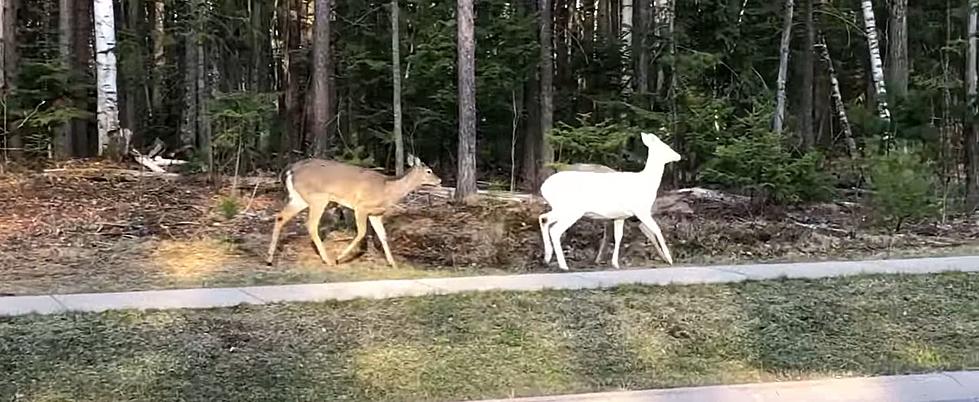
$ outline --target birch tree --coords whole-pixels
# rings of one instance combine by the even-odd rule
[[[780,45],[779,54],[779,66],[777,78],[776,108],[773,125],[773,129],[776,134],[781,134],[783,130],[783,123],[786,105],[786,85],[791,37],[791,31],[793,20],[793,0],[786,0],[784,5],[783,28]]]
[[[862,11],[869,53],[871,74],[875,95],[875,100],[878,114],[880,118],[886,121],[890,122],[890,113],[888,108],[886,94],[887,96],[883,65],[880,54],[879,43],[873,7],[872,0],[861,0],[862,4]]]
[[[394,121],[393,134],[393,138],[395,145],[395,153],[396,175],[401,176],[404,172],[404,143],[402,133],[402,116],[401,93],[400,48],[400,42],[399,38],[400,30],[400,16],[398,0],[391,0],[391,18],[392,40],[391,46],[392,50],[393,113]]]
[[[94,0],[93,8],[95,27],[96,66],[98,145],[98,155],[120,158],[128,151],[128,136],[121,129],[119,122],[117,80],[116,47],[113,0]]]
[[[831,96],[847,149],[848,153],[851,158],[859,157],[860,155],[853,137],[852,130],[847,115],[837,74],[827,46],[826,41],[820,32],[820,38],[815,47],[827,69],[830,80]]]

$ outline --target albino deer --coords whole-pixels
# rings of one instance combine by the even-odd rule
[[[645,168],[640,172],[611,172],[561,171],[547,178],[541,187],[541,194],[552,210],[539,216],[539,221],[545,249],[544,261],[549,264],[552,252],[556,253],[559,266],[562,270],[568,270],[560,241],[563,233],[582,217],[613,220],[615,245],[611,264],[618,269],[618,256],[625,219],[634,216],[640,220],[642,232],[652,240],[662,258],[672,265],[673,261],[661,231],[651,215],[666,163],[680,161],[682,157],[655,135],[648,133],[641,133],[642,140],[648,151]]]
[[[545,175],[549,176],[560,171],[579,171],[584,172],[607,173],[616,172],[616,170],[601,164],[577,163],[576,164],[562,165],[556,165],[544,172]],[[608,233],[612,222],[603,222],[603,234],[601,242],[595,258],[595,263],[599,264],[607,246]],[[617,261],[613,261],[613,265],[617,265]]]
[[[282,227],[304,209],[309,208],[307,229],[322,261],[331,266],[343,260],[364,239],[369,221],[382,245],[387,262],[395,269],[396,265],[386,240],[386,233],[382,223],[382,217],[388,209],[409,193],[424,185],[439,186],[442,180],[416,157],[409,155],[408,164],[413,167],[401,178],[393,178],[368,169],[329,160],[311,159],[296,162],[285,171],[285,184],[288,194],[288,202],[281,212],[277,215],[268,254],[267,262],[271,265]],[[324,211],[332,202],[354,210],[357,229],[356,236],[335,261],[326,251],[318,232],[320,219]]]

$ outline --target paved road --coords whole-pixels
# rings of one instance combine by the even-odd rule
[[[578,272],[400,280],[392,280],[227,288],[182,289],[129,292],[0,297],[0,315],[53,314],[72,311],[83,312],[129,309],[165,309],[227,307],[243,304],[263,304],[281,302],[309,302],[363,298],[381,299],[386,298],[500,290],[517,291],[533,291],[545,289],[594,289],[629,284],[659,285],[676,284],[728,283],[749,280],[769,280],[783,278],[823,278],[865,274],[928,274],[944,272],[979,272],[979,256],[859,261],[737,265],[624,270],[589,272]]]
[[[860,378],[796,382],[786,382],[683,388],[659,390],[617,392],[510,399],[504,401],[515,402],[706,402],[979,402],[979,371],[961,371],[918,375]],[[503,402],[503,399],[483,402]]]

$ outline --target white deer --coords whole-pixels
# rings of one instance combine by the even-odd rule
[[[641,133],[642,142],[649,149],[645,166],[641,172],[609,172],[563,171],[548,177],[541,186],[541,194],[552,210],[539,216],[539,220],[544,246],[544,261],[549,264],[553,252],[557,254],[558,266],[563,270],[568,270],[561,244],[561,235],[582,217],[613,220],[615,244],[611,264],[618,269],[619,251],[625,219],[635,216],[641,221],[640,229],[653,243],[661,257],[672,266],[673,261],[661,230],[650,215],[661,183],[665,164],[681,160],[681,156],[655,135],[650,133]]]

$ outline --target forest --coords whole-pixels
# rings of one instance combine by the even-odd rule
[[[462,192],[471,192],[475,185],[533,191],[546,168],[588,161],[620,169],[636,169],[644,161],[637,133],[656,132],[685,157],[667,173],[670,186],[711,185],[768,202],[793,203],[831,198],[840,191],[900,191],[884,203],[940,204],[942,210],[972,210],[979,201],[979,143],[975,118],[976,71],[975,8],[971,2],[840,1],[652,0],[435,1],[305,0],[3,0],[3,165],[16,161],[43,163],[95,155],[122,158],[162,141],[171,157],[188,160],[185,171],[224,173],[279,170],[290,161],[315,155],[401,173],[406,151],[419,156]]]
[[[654,133],[684,158],[668,165],[653,213],[678,264],[878,258],[976,253],[979,232],[972,214],[979,200],[975,2],[838,1],[668,0],[494,0],[443,2],[344,0],[2,0],[2,143],[0,149],[0,294],[118,290],[249,283],[265,284],[545,271],[538,220],[545,207],[534,195],[548,174],[582,162],[628,171],[639,171],[647,157],[639,132]],[[285,228],[277,265],[265,266],[270,234],[285,197],[280,173],[289,164],[307,157],[329,158],[399,176],[417,156],[442,179],[442,186],[414,191],[385,217],[398,270],[388,267],[376,247],[347,265],[324,267],[298,219]],[[573,267],[600,269],[604,222],[584,218],[567,232],[565,244]],[[625,266],[646,267],[664,264],[632,223],[626,225],[622,258]],[[351,241],[352,222],[339,225],[333,214],[323,241],[333,256]],[[185,162],[155,170],[136,162],[148,159]]]

